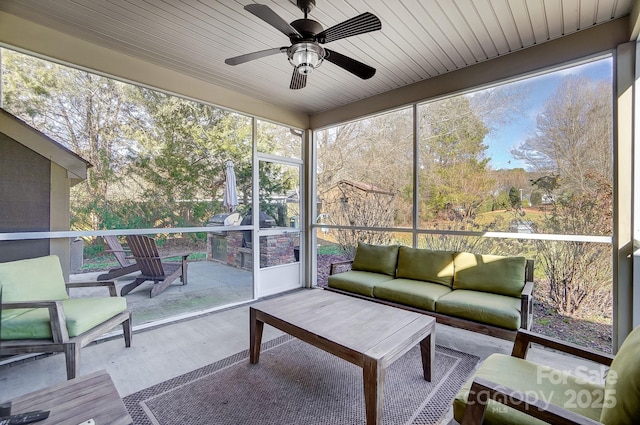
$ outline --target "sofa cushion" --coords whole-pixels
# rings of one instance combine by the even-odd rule
[[[3,289],[3,302],[62,300],[68,298],[65,283],[59,258],[53,255],[43,257],[0,263],[0,285]]]
[[[62,301],[63,309],[66,319],[68,333],[70,337],[77,336],[102,323],[121,312],[126,311],[126,299],[121,297],[87,297],[69,299]],[[44,339],[52,337],[48,309],[44,308],[36,309],[21,309],[21,314],[6,320],[3,311],[2,326],[2,339],[6,340],[17,339]]]
[[[600,421],[608,425],[618,425],[636,423],[640,423],[640,327],[636,327],[626,338],[615,357],[611,365],[605,381],[605,397]]]
[[[581,403],[582,397],[576,399],[576,395],[588,394],[591,400],[602,400],[604,388],[600,385],[588,382],[584,378],[576,377],[554,369],[518,358],[500,354],[492,354],[483,363],[457,394],[453,402],[454,418],[461,424],[465,409],[467,398],[474,377],[481,377],[517,391],[526,396],[534,395],[553,404],[594,420],[598,420],[600,416],[600,410],[599,403]],[[490,399],[483,424],[543,424],[546,423],[494,401]]]
[[[388,281],[393,278],[389,275],[356,270],[352,270],[347,272],[337,274],[329,276],[328,281],[328,286],[331,288],[339,289],[371,297],[373,297],[373,292],[374,286],[380,283]]]
[[[451,292],[437,299],[436,304],[436,312],[465,319],[513,330],[519,329],[521,320],[520,310],[521,308],[521,301],[517,298],[483,292],[458,289]]]
[[[457,252],[454,256],[454,264],[455,272],[453,289],[463,289],[488,292],[519,298],[524,287],[526,259],[525,257],[507,257],[492,255],[481,255],[464,252]]]
[[[392,245],[385,246],[379,245],[372,245],[363,243],[359,243],[356,252],[352,267],[353,270],[375,273],[380,273],[395,277],[398,255],[398,245]]]
[[[435,312],[436,300],[447,293],[452,292],[450,288],[440,284],[416,280],[406,279],[395,279],[376,284],[373,290],[373,297]]]
[[[450,251],[438,251],[423,249],[412,248],[401,246],[398,253],[398,265],[396,277],[431,282],[452,287],[454,274],[454,266],[453,261],[454,252]]]

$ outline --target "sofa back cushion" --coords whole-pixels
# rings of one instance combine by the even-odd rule
[[[636,424],[640,422],[640,327],[636,327],[626,338],[615,357],[611,365],[605,381],[605,394],[602,407],[600,422],[609,425]]]
[[[433,250],[412,248],[401,246],[399,248],[398,259],[397,278],[401,278],[425,281],[441,284],[451,288],[453,283],[454,271],[454,252],[450,251],[437,251]]]
[[[3,302],[63,300],[68,298],[62,270],[59,258],[53,255],[43,257],[0,263],[0,285],[3,289]]]
[[[364,271],[385,274],[391,276],[395,276],[398,256],[398,245],[383,246],[379,245],[373,245],[362,243],[358,243],[355,257],[352,266],[352,270]]]
[[[455,271],[453,289],[463,289],[480,291],[515,297],[520,297],[524,287],[526,259],[525,257],[508,257],[493,255],[482,255],[465,252],[457,252],[454,256],[454,267]]]

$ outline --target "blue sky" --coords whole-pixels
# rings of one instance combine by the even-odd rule
[[[495,169],[526,168],[524,163],[517,161],[510,153],[511,149],[523,142],[535,131],[536,116],[543,110],[545,102],[552,96],[562,79],[568,75],[574,74],[600,80],[612,78],[612,60],[607,58],[574,67],[561,70],[509,84],[526,89],[528,93],[523,108],[523,113],[513,119],[508,123],[501,126],[487,135],[484,142],[489,147],[485,154],[491,159],[490,166]]]

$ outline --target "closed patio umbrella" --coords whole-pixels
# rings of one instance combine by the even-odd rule
[[[225,192],[224,196],[223,205],[227,208],[229,212],[234,212],[238,205],[238,195],[236,185],[236,179],[233,162],[229,159],[226,164],[226,169]]]

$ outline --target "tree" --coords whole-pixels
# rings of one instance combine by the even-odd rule
[[[251,123],[249,119],[230,112],[143,88],[136,88],[136,98],[148,115],[147,120],[141,122],[135,134],[131,155],[132,163],[136,165],[131,171],[138,183],[144,200],[155,204],[162,222],[155,225],[166,226],[200,224],[218,209],[225,183],[226,160],[233,160],[238,186],[242,197],[251,186],[251,159],[247,154],[251,146]],[[193,216],[193,205],[206,200],[210,207],[199,212],[198,216]]]
[[[11,112],[90,162],[92,166],[88,171],[88,179],[72,189],[72,219],[79,227],[99,229],[113,202],[125,197],[121,177],[128,165],[126,154],[122,141],[130,139],[132,124],[142,114],[137,105],[129,100],[130,86],[105,78],[3,49],[3,87],[4,107]]]
[[[512,186],[509,190],[508,195],[510,206],[513,208],[519,207],[521,203],[520,194],[520,192],[516,188]]]
[[[488,173],[487,166],[489,159],[484,157],[487,146],[482,143],[489,130],[471,108],[470,100],[462,95],[444,100],[423,105],[420,109],[420,188],[423,201],[422,214],[426,217],[435,217],[442,216],[449,218],[459,216],[464,218],[473,216],[477,207],[490,195],[493,183]]]
[[[612,270],[611,247],[607,244],[600,244],[584,242],[570,242],[535,240],[540,265],[548,280],[549,286],[548,295],[555,308],[562,314],[574,315],[589,301],[598,302],[603,291],[610,292]],[[560,195],[549,192],[549,184],[544,188],[537,186],[553,201],[551,211],[545,213],[543,222],[535,226],[535,231],[559,234],[585,234],[594,233],[608,235],[612,234],[612,189],[610,183],[598,176],[585,176],[584,182],[592,188],[589,192],[564,192]],[[558,191],[561,186],[555,186]]]
[[[561,176],[565,190],[590,190],[586,182],[591,180],[586,175],[598,175],[611,183],[613,177],[612,168],[612,99],[610,83],[605,81],[596,81],[581,77],[569,76],[564,79],[544,106],[543,111],[537,116],[535,134],[511,152],[516,158],[526,161],[530,168],[546,175],[556,175]]]
[[[543,176],[533,182],[535,192],[540,193],[540,203],[551,204],[551,210],[545,213],[543,221],[536,225],[535,232],[575,235],[611,235],[613,231],[612,224],[612,136],[611,132],[612,114],[612,97],[608,82],[570,76],[563,80],[538,117],[535,134],[529,138],[513,152],[514,156],[527,162],[532,169],[543,172]],[[547,279],[549,290],[548,296],[554,306],[563,314],[574,315],[590,300],[596,300],[611,285],[612,269],[611,248],[605,244],[582,242],[564,242],[536,240],[539,261]]]

